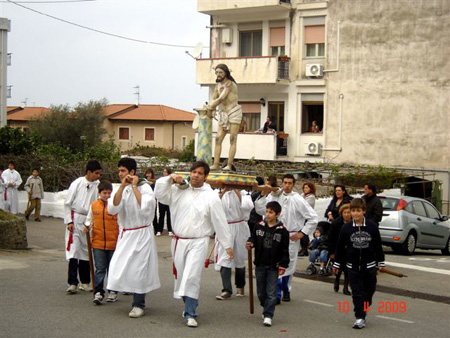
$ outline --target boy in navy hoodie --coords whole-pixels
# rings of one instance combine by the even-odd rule
[[[264,325],[271,326],[276,304],[277,282],[278,277],[283,275],[289,264],[289,233],[278,219],[281,212],[281,207],[278,202],[273,201],[266,204],[266,217],[264,223],[256,224],[251,235],[246,244],[248,251],[255,247],[255,259],[254,259],[258,298],[263,309]]]
[[[345,263],[347,268],[352,291],[352,295],[356,320],[352,327],[356,329],[361,329],[365,327],[366,323],[366,310],[371,305],[373,295],[375,292],[377,280],[376,276],[377,272],[377,264],[380,271],[385,267],[384,258],[384,254],[382,249],[380,233],[376,224],[363,216],[366,209],[364,201],[359,198],[354,198],[350,205],[352,221],[347,223],[342,227],[336,248],[335,261],[333,265],[333,271],[336,276],[341,265]]]

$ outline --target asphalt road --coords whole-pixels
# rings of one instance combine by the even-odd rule
[[[117,303],[93,306],[91,293],[81,292],[72,296],[65,293],[67,268],[64,253],[64,227],[60,219],[44,218],[42,223],[28,222],[28,239],[31,250],[19,251],[0,251],[0,337],[181,337],[386,337],[407,337],[430,336],[437,338],[450,336],[450,306],[444,299],[449,296],[450,276],[447,274],[395,267],[410,277],[402,279],[379,274],[379,289],[390,287],[394,290],[399,289],[441,297],[432,301],[399,295],[394,292],[377,292],[369,314],[367,327],[362,331],[351,329],[353,319],[351,297],[333,292],[331,284],[322,281],[332,281],[331,277],[310,279],[304,278],[294,278],[291,302],[282,304],[276,308],[274,325],[269,328],[262,326],[260,305],[255,301],[255,314],[249,314],[248,296],[219,302],[214,298],[221,290],[220,276],[211,266],[203,271],[198,321],[200,326],[195,329],[185,327],[181,315],[183,308],[182,302],[172,298],[173,286],[172,268],[170,254],[170,239],[166,236],[156,238],[159,257],[159,271],[162,287],[146,296],[146,315],[138,320],[127,317],[131,307],[131,296],[121,295]],[[402,264],[449,271],[448,258],[435,252],[423,252],[410,257],[387,254],[386,260]],[[403,313],[393,313],[391,307],[401,305],[407,307]],[[298,271],[301,277],[306,260],[302,258]]]

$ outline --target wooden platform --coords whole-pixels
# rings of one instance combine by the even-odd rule
[[[206,182],[214,188],[221,188],[225,186],[233,189],[237,189],[254,190],[258,185],[256,180],[256,176],[243,175],[227,172],[210,172],[207,178]],[[181,175],[184,179],[188,180],[190,173],[188,172],[176,172],[176,174]]]

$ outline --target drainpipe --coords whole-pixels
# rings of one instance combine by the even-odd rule
[[[342,125],[343,107],[343,103],[344,95],[341,93],[339,96],[340,105],[339,108],[339,130],[338,137],[339,135],[338,143],[338,147],[336,148],[322,148],[322,151],[342,151],[342,145],[341,147],[342,141]]]
[[[326,69],[322,71],[324,72],[337,72],[339,71],[340,57],[340,21],[338,21],[337,24],[337,50],[336,54],[337,61],[337,65],[335,69]]]

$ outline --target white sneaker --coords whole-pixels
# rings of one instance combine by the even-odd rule
[[[266,317],[265,317],[263,322],[264,326],[268,326],[268,327],[272,326],[272,318]]]
[[[169,231],[168,234],[168,236],[173,237],[173,232]]]
[[[162,236],[161,235],[161,232],[157,232],[156,235],[158,237]]]
[[[129,317],[134,318],[138,318],[144,316],[144,310],[141,308],[137,307],[133,307],[129,314]]]
[[[190,317],[192,318],[188,318],[186,324],[189,327],[197,327],[198,325],[197,321],[195,320],[197,319]]]
[[[101,305],[102,303],[103,298],[104,298],[102,294],[99,292],[97,292],[94,297],[93,302],[93,303],[97,305]]]
[[[108,302],[116,302],[118,299],[118,293],[114,291],[110,291],[106,300]]]
[[[70,285],[68,289],[65,291],[69,294],[73,294],[77,293],[77,286],[75,285]]]
[[[89,284],[85,284],[81,283],[79,286],[79,289],[87,292],[91,292],[92,290],[92,289]]]
[[[361,329],[365,327],[366,323],[365,319],[356,319],[356,320],[353,325],[352,327],[355,329]]]

